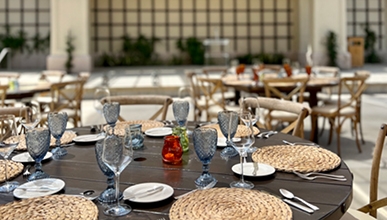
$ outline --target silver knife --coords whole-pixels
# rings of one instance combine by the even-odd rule
[[[303,205],[299,204],[287,199],[283,199],[283,201],[297,208],[310,214],[314,213],[314,210],[311,209]]]
[[[139,198],[151,195],[161,191],[164,189],[164,186],[158,186],[158,187],[150,189],[146,191],[139,193],[134,194],[128,197],[124,197],[124,200],[127,200],[135,198]]]

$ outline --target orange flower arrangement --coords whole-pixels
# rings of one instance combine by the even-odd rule
[[[283,66],[288,77],[291,77],[292,75],[292,69],[290,65],[288,64],[284,64]]]

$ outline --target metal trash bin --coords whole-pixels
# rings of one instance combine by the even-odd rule
[[[348,50],[351,55],[351,66],[354,67],[362,67],[364,64],[364,38],[362,37],[348,37]]]

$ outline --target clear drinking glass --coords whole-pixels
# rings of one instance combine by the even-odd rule
[[[99,195],[98,200],[103,203],[113,203],[117,201],[115,184],[114,183],[114,172],[108,167],[105,164],[102,160],[103,145],[104,141],[105,140],[101,140],[96,143],[96,145],[95,150],[97,162],[99,167],[104,175],[107,177],[107,188]],[[119,196],[118,195],[119,201],[123,196],[122,192],[118,192]]]
[[[22,107],[29,107],[29,109],[27,113],[27,115],[21,114],[20,115],[20,122],[26,130],[30,130],[34,128],[38,125],[41,120],[41,115],[39,103],[35,101],[31,101],[29,102],[24,104]]]
[[[229,111],[225,110],[218,113],[218,121],[220,129],[223,135],[226,137],[227,141],[226,140],[227,147],[222,150],[221,153],[221,157],[227,159],[235,156],[239,154],[238,153],[232,146],[232,139],[235,135],[238,127],[239,118],[238,120],[238,113],[233,111]]]
[[[36,128],[38,129],[34,129],[26,131],[26,142],[27,150],[30,155],[35,161],[35,172],[30,175],[27,180],[31,181],[44,178],[49,178],[49,175],[42,170],[42,166],[41,162],[45,156],[49,149],[51,136],[50,131],[48,128]]]
[[[250,113],[251,117],[251,124],[253,126],[260,120],[261,114],[260,107],[258,99],[258,97],[247,97],[242,100],[242,107],[241,111],[247,111]],[[256,147],[252,147],[248,149],[247,153],[252,153],[256,151],[257,149]],[[244,120],[242,117],[241,119],[245,125],[249,127],[250,125],[250,124],[249,120]]]
[[[107,123],[109,124],[112,129],[113,134],[114,132],[114,128],[118,119],[120,112],[120,105],[118,102],[115,102],[111,103],[105,103],[103,106],[103,114]]]
[[[106,136],[103,143],[102,160],[106,166],[110,168],[114,172],[116,179],[116,205],[113,205],[107,208],[104,212],[106,215],[115,216],[122,216],[127,214],[131,212],[131,207],[126,205],[121,205],[119,201],[119,177],[121,173],[129,164],[133,159],[133,147],[132,149],[130,130],[129,126],[125,126],[125,136],[119,136],[115,135],[112,128],[108,128]]]
[[[183,127],[187,126],[186,125],[189,112],[189,102],[186,100],[182,100],[175,100],[172,105],[173,113],[178,126]]]
[[[248,181],[244,181],[243,162],[243,156],[245,156],[247,151],[255,142],[253,127],[252,128],[251,114],[247,111],[241,111],[239,114],[240,119],[245,122],[249,125],[246,133],[242,134],[241,135],[241,141],[234,143],[232,143],[232,146],[236,149],[239,154],[240,158],[241,172],[241,176],[240,181],[234,181],[230,183],[230,187],[237,188],[245,188],[250,189],[254,187],[254,184]]]
[[[8,181],[8,164],[7,162],[8,158],[13,151],[17,146],[19,143],[19,137],[16,126],[16,121],[14,116],[12,115],[0,115],[0,155],[4,158],[5,174],[5,182],[4,184],[0,186],[0,191],[1,193],[5,193],[12,192],[15,188],[19,186],[19,183],[15,181],[9,182]]]
[[[56,140],[56,146],[57,147],[52,150],[53,156],[56,160],[57,159],[66,155],[67,155],[67,151],[66,149],[61,147],[61,142],[60,140],[65,131],[67,124],[68,117],[66,112],[51,112],[49,113],[48,114],[48,126],[51,134]]]
[[[105,86],[100,86],[96,88],[94,94],[94,100],[93,105],[97,112],[102,116],[103,116],[103,105],[101,102],[102,99],[106,97],[110,96],[110,90]],[[99,120],[99,131],[102,136],[104,132],[103,130],[103,126],[104,122],[100,122]]]
[[[213,181],[217,181],[209,172],[209,165],[216,151],[217,143],[217,132],[214,128],[198,127],[193,132],[193,137],[194,147],[196,154],[200,160],[203,164],[203,171],[201,175],[195,181],[197,188],[201,188],[205,187]]]

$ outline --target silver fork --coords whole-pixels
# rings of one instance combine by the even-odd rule
[[[293,171],[293,173],[302,178],[308,180],[314,180],[318,178],[325,179],[327,179],[339,181],[345,181],[348,179],[344,178],[338,178],[326,176],[307,176],[303,174]]]
[[[27,165],[24,172],[23,171],[23,176],[29,176],[31,174],[29,170],[31,167],[31,165]]]
[[[312,176],[310,175],[320,176],[324,176],[336,178],[345,178],[345,176],[341,175],[328,174],[324,173],[312,172],[308,172],[310,173],[303,173],[301,174],[307,177]],[[295,170],[294,172],[296,172]]]

